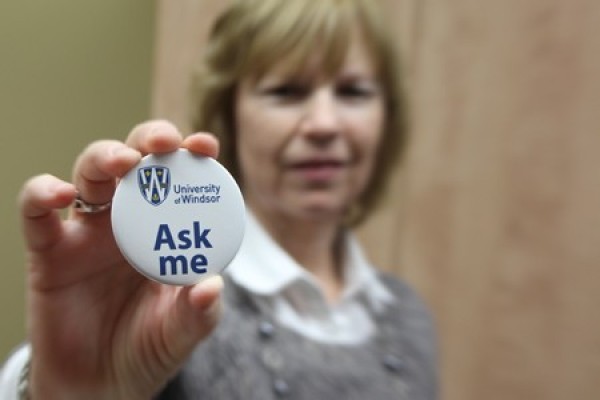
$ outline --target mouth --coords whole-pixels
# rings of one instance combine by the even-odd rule
[[[305,160],[291,163],[289,166],[290,170],[295,173],[300,175],[303,179],[312,182],[326,183],[333,180],[348,167],[349,163],[343,160],[331,159],[313,159],[311,160]]]
[[[290,164],[291,167],[296,169],[313,168],[333,168],[342,167],[348,163],[340,160],[336,160],[330,159],[332,160],[307,160],[295,162]]]

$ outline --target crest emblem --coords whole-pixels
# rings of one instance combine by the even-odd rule
[[[149,167],[138,168],[138,185],[141,193],[145,200],[149,202],[152,205],[157,206],[163,203],[166,199],[169,193],[170,183],[170,172],[168,168],[161,166],[149,166]]]

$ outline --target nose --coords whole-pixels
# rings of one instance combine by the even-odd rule
[[[307,101],[301,127],[302,133],[312,140],[318,143],[328,143],[340,133],[340,111],[336,99],[335,94],[331,88],[323,87],[313,92]]]

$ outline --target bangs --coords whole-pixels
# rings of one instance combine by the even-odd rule
[[[278,0],[268,1],[263,0],[258,7],[263,9],[257,12],[258,18],[254,21],[260,29],[256,29],[256,35],[246,55],[246,61],[242,75],[259,78],[276,65],[286,75],[300,74],[306,67],[308,62],[316,57],[319,62],[319,67],[328,76],[335,74],[342,66],[349,46],[353,31],[358,24],[356,13],[347,1],[333,0],[324,0],[300,2],[292,2]]]

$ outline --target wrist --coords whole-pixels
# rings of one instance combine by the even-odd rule
[[[17,400],[33,400],[37,399],[52,400],[66,400],[70,399],[77,400],[81,399],[92,400],[144,400],[153,399],[155,396],[149,396],[125,394],[113,387],[110,389],[105,387],[101,389],[81,388],[77,388],[72,385],[56,385],[52,379],[49,380],[44,378],[44,373],[41,378],[38,371],[34,370],[30,353],[20,372],[17,387]]]

